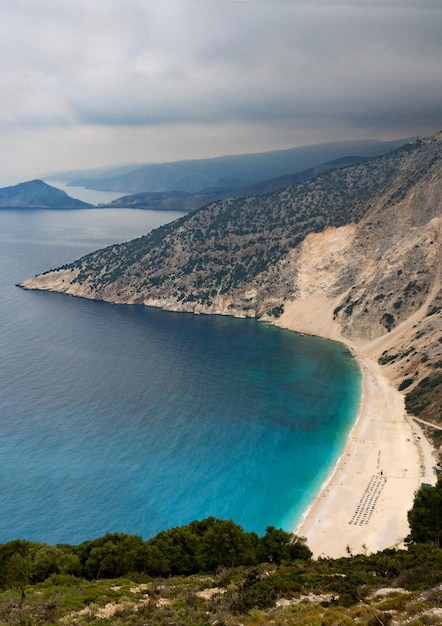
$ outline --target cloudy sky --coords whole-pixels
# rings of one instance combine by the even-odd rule
[[[118,163],[162,161],[268,150],[331,140],[369,138],[388,139],[432,134],[442,129],[442,0],[0,0],[0,141],[0,184],[11,184],[54,170],[92,167]]]

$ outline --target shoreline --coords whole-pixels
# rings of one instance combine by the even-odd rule
[[[436,451],[425,437],[419,425],[405,411],[405,397],[390,384],[387,371],[378,364],[377,359],[393,340],[406,337],[415,322],[425,313],[424,307],[391,333],[366,342],[351,342],[342,335],[340,327],[334,320],[333,312],[338,303],[321,294],[313,293],[285,304],[284,313],[277,319],[262,319],[268,323],[295,332],[312,335],[339,342],[349,349],[361,368],[362,387],[358,410],[340,456],[304,512],[293,532],[299,536],[305,537],[314,557],[327,557],[336,558],[364,552],[368,553],[403,545],[403,541],[409,533],[407,514],[412,506],[415,493],[423,483],[435,484]],[[19,284],[23,288],[57,291],[91,299],[87,294],[73,293],[65,288],[69,281],[63,272],[56,272],[57,279],[48,274]],[[152,303],[148,306],[163,307]]]
[[[341,336],[340,329],[332,323],[318,325],[314,322],[303,323],[301,313],[309,312],[308,319],[315,319],[312,302],[301,305],[298,300],[277,325],[289,330],[316,335],[341,342],[349,349],[361,368],[361,394],[355,420],[348,434],[341,454],[293,530],[296,535],[304,537],[315,558],[326,557],[336,558],[361,553],[371,553],[391,547],[401,547],[409,531],[407,513],[412,506],[415,493],[423,483],[435,484],[436,476],[433,468],[436,463],[435,450],[425,437],[419,425],[406,413],[404,395],[394,388],[377,362],[377,357],[384,348],[382,339],[377,339],[375,346],[369,342],[362,346],[356,346]]]
[[[361,386],[360,397],[356,416],[350,430],[347,435],[340,455],[328,472],[325,479],[322,482],[319,489],[313,497],[297,523],[293,532],[298,536],[304,537],[303,530],[308,531],[308,522],[313,523],[315,516],[316,510],[319,506],[321,499],[325,494],[327,489],[332,483],[336,473],[344,462],[344,458],[349,442],[354,435],[356,429],[361,417],[361,407],[363,402],[364,388],[364,382],[363,373],[361,367]]]
[[[380,379],[374,363],[358,359],[361,365],[363,378],[360,406],[354,424],[347,438],[341,455],[332,469],[295,530],[296,534],[305,537],[314,556],[337,557],[364,552],[374,552],[390,547],[400,547],[409,532],[407,514],[412,505],[415,491],[424,483],[435,483],[433,449],[424,437],[419,427],[406,418],[402,396],[390,387],[388,381]]]

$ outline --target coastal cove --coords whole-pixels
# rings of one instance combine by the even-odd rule
[[[139,306],[119,306],[47,293],[23,291],[14,286],[23,279],[72,260],[91,250],[140,235],[176,216],[145,211],[88,209],[79,211],[3,211],[0,215],[2,310],[0,425],[2,500],[0,542],[19,537],[50,542],[79,542],[107,532],[121,531],[149,537],[160,530],[212,515],[233,519],[247,529],[262,533],[268,524],[293,529],[339,457],[356,414],[360,396],[360,370],[347,348],[338,343],[296,334],[251,320],[172,313]]]
[[[343,452],[294,530],[299,535],[305,537],[315,556],[337,558],[351,554],[371,553],[390,547],[402,547],[409,530],[407,515],[412,506],[415,493],[425,484],[436,484],[436,453],[416,421],[406,413],[404,397],[395,387],[394,383],[378,363],[379,356],[394,343],[396,332],[371,341],[350,342],[342,336],[340,330],[327,312],[334,305],[319,297],[313,297],[287,305],[285,314],[278,322],[282,327],[301,332],[311,333],[341,341],[349,348],[360,365],[362,373],[362,393],[357,416],[353,427],[347,438]],[[410,337],[414,331],[414,324],[425,311],[426,306],[397,330],[405,337]]]

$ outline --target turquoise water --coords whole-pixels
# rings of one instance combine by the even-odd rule
[[[86,210],[78,211],[0,211],[0,322],[0,543],[18,537],[35,540],[76,543],[110,532],[138,533],[147,539],[158,531],[211,515],[232,519],[247,529],[262,533],[268,524],[291,530],[338,456],[354,419],[360,392],[360,371],[346,349],[338,344],[292,333],[250,320],[172,313],[144,307],[111,305],[57,294],[24,291],[14,286],[22,279],[67,262],[92,249],[137,236],[174,217],[171,213],[123,210]]]

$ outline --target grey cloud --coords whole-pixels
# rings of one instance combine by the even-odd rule
[[[338,1],[256,0],[166,0],[160,3],[146,0],[3,0],[0,27],[0,79],[2,83],[2,101],[0,105],[0,131],[19,132],[28,129],[70,128],[77,130],[96,127],[114,134],[116,127],[139,127],[141,133],[153,128],[158,139],[163,126],[168,134],[172,126],[202,127],[215,137],[222,126],[261,128],[268,142],[273,124],[275,141],[281,142],[281,126],[287,126],[287,147],[308,130],[323,129],[327,141],[335,131],[337,140],[342,130],[359,136],[368,129],[373,137],[391,128],[392,134],[419,127],[442,126],[437,119],[442,107],[442,82],[440,77],[442,6],[437,0],[342,0]],[[238,145],[238,136],[231,137],[231,146]]]

